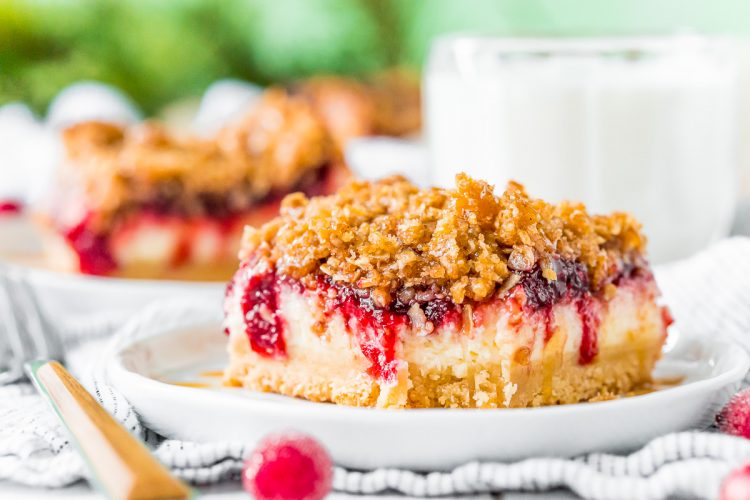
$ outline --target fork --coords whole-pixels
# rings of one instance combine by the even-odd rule
[[[60,333],[46,315],[37,295],[29,283],[23,270],[0,264],[0,339],[5,339],[7,345],[0,352],[5,351],[8,360],[0,368],[0,386],[22,381],[27,377],[24,368],[25,363],[37,359],[46,359],[64,361],[64,351]]]
[[[92,474],[93,483],[110,499],[139,499],[192,498],[196,494],[158,462],[141,441],[133,436],[103,408],[59,362],[65,358],[60,333],[47,318],[38,298],[22,270],[0,265],[0,333],[7,341],[10,354],[6,369],[0,373],[0,385],[22,381],[26,376],[32,381],[40,394],[50,405],[69,432],[74,443]]]

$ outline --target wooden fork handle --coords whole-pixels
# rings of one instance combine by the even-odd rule
[[[188,487],[172,475],[162,464],[157,461],[143,444],[133,436],[99,404],[62,365],[54,361],[38,361],[30,364],[30,372],[41,393],[46,396],[70,433],[98,484],[108,497],[116,499],[144,499],[190,498],[193,494]]]

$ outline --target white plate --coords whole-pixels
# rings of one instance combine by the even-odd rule
[[[0,263],[21,267],[27,272],[28,278],[39,294],[42,301],[52,314],[81,314],[104,311],[123,312],[136,312],[156,300],[161,299],[188,298],[203,298],[219,301],[224,293],[225,283],[112,278],[82,275],[60,272],[50,269],[45,263],[41,248],[40,237],[33,224],[23,217],[0,217]]]
[[[132,324],[105,360],[110,382],[130,400],[147,425],[167,437],[196,441],[239,441],[253,443],[269,432],[293,428],[314,435],[326,444],[336,462],[352,468],[403,467],[421,470],[447,469],[472,460],[514,460],[543,455],[570,456],[592,451],[626,452],[663,433],[705,426],[738,386],[750,365],[750,360],[743,350],[725,343],[684,338],[672,343],[657,369],[656,377],[686,376],[683,384],[648,394],[604,402],[526,409],[470,410],[441,409],[389,410],[349,407],[310,402],[281,396],[219,387],[216,378],[200,376],[207,370],[220,370],[226,362],[225,343],[215,309],[206,307],[180,311],[161,310]],[[174,385],[178,381],[206,382],[210,387],[197,388]]]

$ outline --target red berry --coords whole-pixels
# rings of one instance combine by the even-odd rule
[[[720,500],[750,500],[750,465],[746,465],[741,468],[734,471],[726,477],[722,485],[719,497]]]
[[[0,200],[0,214],[16,214],[20,213],[23,209],[23,205],[19,201],[13,200]]]
[[[286,433],[267,437],[261,441],[245,464],[242,477],[244,489],[259,500],[316,500],[324,498],[331,488],[333,472],[332,462],[326,450],[314,439],[308,436],[296,433]]]
[[[717,416],[716,421],[720,430],[725,433],[750,439],[750,389],[746,389],[734,395]]]

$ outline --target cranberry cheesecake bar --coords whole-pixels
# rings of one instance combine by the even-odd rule
[[[589,215],[582,204],[551,204],[529,197],[522,186],[511,182],[502,196],[495,196],[491,185],[459,174],[454,189],[421,190],[399,176],[374,183],[354,181],[332,196],[309,199],[301,193],[284,199],[279,217],[258,228],[247,228],[243,239],[240,267],[227,289],[224,328],[228,335],[230,360],[224,379],[230,385],[347,405],[395,408],[440,407],[522,407],[570,403],[616,397],[648,381],[666,338],[670,315],[658,303],[659,292],[644,255],[645,241],[637,222],[623,212],[605,216]]]
[[[99,122],[77,124],[63,133],[67,157],[62,169],[61,181],[41,219],[47,230],[50,259],[54,267],[88,274],[142,278],[227,280],[235,270],[242,231],[245,225],[259,225],[276,216],[283,195],[300,190],[311,195],[332,193],[347,174],[324,127],[306,102],[277,90],[270,90],[247,116],[229,125],[212,138],[182,137],[152,122],[129,127]]]

